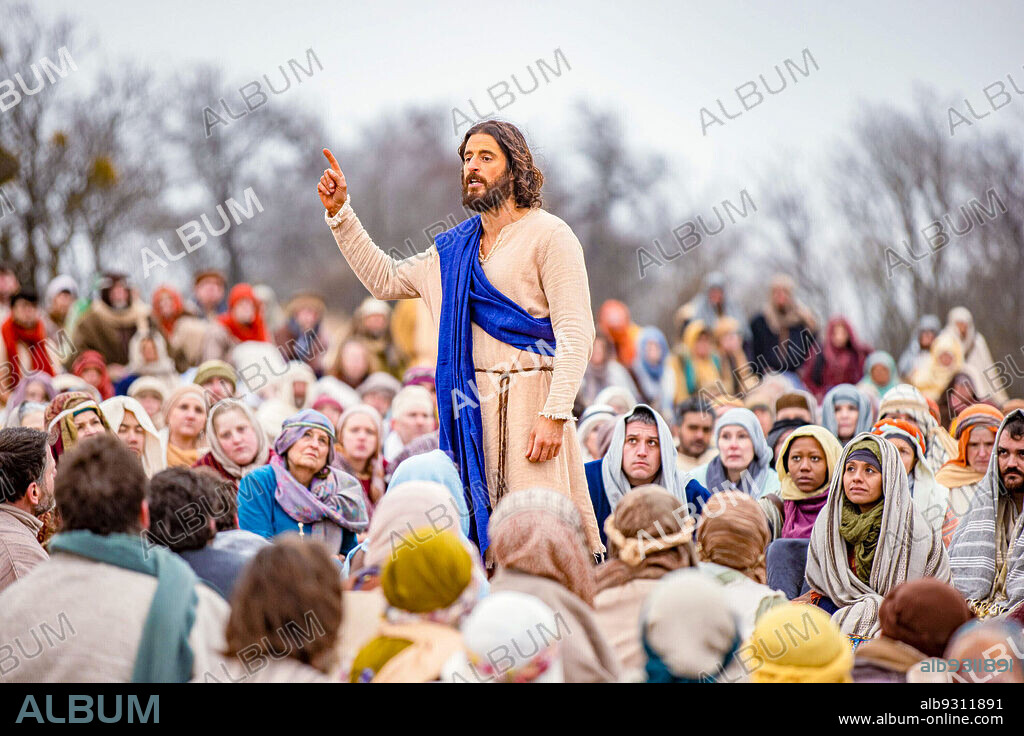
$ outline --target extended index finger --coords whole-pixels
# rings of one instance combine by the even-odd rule
[[[323,148],[323,153],[329,162],[333,170],[340,173],[341,171],[340,166],[337,160],[329,149]]]

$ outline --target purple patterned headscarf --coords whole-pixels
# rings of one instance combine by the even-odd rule
[[[335,452],[334,448],[335,432],[330,420],[320,412],[306,408],[284,421],[280,434],[274,444],[274,454],[269,462],[275,471],[276,482],[275,499],[288,515],[301,524],[311,524],[313,537],[323,537],[332,548],[340,545],[340,537],[336,531],[338,527],[356,532],[364,531],[369,525],[367,506],[362,487],[357,479],[331,465]],[[288,470],[286,456],[289,449],[311,428],[325,432],[330,437],[330,447],[325,467],[315,475],[309,488],[301,484]]]

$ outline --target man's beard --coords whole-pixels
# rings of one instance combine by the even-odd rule
[[[696,442],[681,447],[684,454],[690,457],[700,457],[706,450],[708,446],[704,443]]]
[[[1000,483],[1007,492],[1012,493],[1020,493],[1024,492],[1024,479],[1019,472],[1015,471],[1012,475],[1012,481],[1008,482],[1003,474],[1000,474]]]
[[[476,196],[469,194],[467,180],[463,178],[463,191],[462,204],[469,209],[481,213],[490,211],[499,208],[513,193],[513,183],[510,173],[506,170],[493,185],[487,186],[483,194]],[[486,183],[482,177],[478,177],[482,182]]]
[[[48,497],[40,499],[40,503],[34,506],[32,510],[32,515],[38,518],[42,516],[46,513],[53,510],[56,506],[55,499],[55,495],[51,493]]]

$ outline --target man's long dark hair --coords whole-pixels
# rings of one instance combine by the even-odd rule
[[[467,131],[459,148],[460,161],[464,160],[465,148],[470,137],[477,133],[491,135],[497,142],[508,161],[509,171],[513,185],[513,195],[516,207],[529,208],[538,208],[542,204],[541,193],[544,177],[540,170],[535,166],[532,155],[524,137],[517,127],[508,122],[491,120],[478,123]]]

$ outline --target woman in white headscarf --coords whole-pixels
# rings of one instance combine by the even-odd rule
[[[606,404],[595,404],[588,407],[580,417],[578,425],[577,436],[581,449],[581,453],[584,463],[597,459],[601,456],[598,451],[597,431],[606,424],[615,420],[616,412],[614,408]]]
[[[256,411],[257,418],[269,437],[275,437],[280,434],[281,428],[286,419],[305,407],[311,405],[313,401],[306,402],[314,395],[316,378],[311,368],[305,363],[297,361],[288,362],[284,372],[272,379],[269,397],[259,405]]]
[[[931,576],[945,582],[951,581],[949,561],[940,531],[929,525],[916,508],[910,494],[906,473],[895,445],[880,437],[864,433],[857,436],[844,449],[837,472],[833,476],[828,499],[813,527],[808,552],[806,578],[811,590],[806,598],[831,614],[833,622],[853,640],[871,639],[880,633],[878,611],[884,597],[901,582]]]
[[[898,384],[884,394],[879,406],[878,419],[892,418],[908,420],[915,424],[925,437],[926,449],[926,459],[933,473],[937,472],[946,461],[958,454],[957,444],[948,432],[942,427],[931,413],[927,400],[919,390],[908,384]]]
[[[147,478],[166,468],[166,464],[160,436],[151,419],[143,407],[136,399],[125,396],[116,396],[101,402],[100,407],[110,427],[117,435],[140,459]]]
[[[713,493],[725,490],[741,490],[756,499],[768,494],[778,494],[780,485],[777,473],[770,466],[772,451],[766,442],[760,422],[750,409],[734,408],[725,412],[716,422],[715,435],[719,455],[708,463],[695,469],[692,474],[692,478]]]
[[[477,604],[461,626],[463,650],[449,659],[442,671],[442,679],[447,682],[466,683],[564,683],[560,643],[562,632],[552,609],[534,596],[516,591],[499,591],[486,596]],[[503,653],[499,659],[492,656],[497,652]]]
[[[981,377],[981,384],[976,387],[983,398],[990,398],[1001,404],[1009,399],[1004,389],[998,388],[987,377],[985,373],[994,363],[986,340],[975,328],[973,315],[966,307],[958,306],[950,310],[946,326],[943,331],[950,333],[957,337],[962,345],[965,364],[973,368]]]

